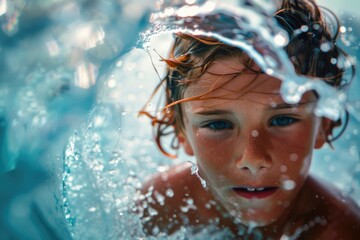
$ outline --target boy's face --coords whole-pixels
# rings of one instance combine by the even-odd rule
[[[215,196],[232,215],[241,219],[244,224],[249,224],[253,222],[261,226],[268,225],[277,220],[291,207],[308,174],[313,149],[321,147],[325,141],[325,134],[322,124],[322,120],[313,114],[316,98],[313,93],[307,91],[298,105],[289,105],[284,102],[279,93],[281,82],[266,75],[259,75],[242,73],[226,84],[232,76],[219,76],[239,71],[244,67],[231,57],[216,60],[209,68],[207,72],[218,73],[217,77],[206,72],[196,83],[187,86],[184,98],[201,95],[212,89],[217,89],[206,95],[207,100],[195,101],[190,101],[183,104],[185,129],[184,134],[179,136],[180,141],[189,155],[195,155],[201,176],[206,180],[208,185]]]

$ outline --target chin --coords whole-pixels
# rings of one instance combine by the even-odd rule
[[[254,209],[248,208],[250,209],[235,210],[229,211],[232,216],[244,225],[250,227],[265,227],[274,224],[280,217],[283,212],[281,209],[271,209],[270,211],[266,211],[263,209]]]

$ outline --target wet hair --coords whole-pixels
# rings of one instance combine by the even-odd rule
[[[289,35],[289,42],[284,48],[295,68],[296,74],[319,79],[338,89],[346,89],[354,76],[354,66],[350,67],[351,73],[347,80],[344,73],[347,68],[335,63],[342,58],[346,59],[348,55],[335,44],[339,31],[339,23],[336,17],[331,11],[318,7],[313,0],[283,0],[281,5],[273,16],[277,22]],[[170,157],[176,157],[176,154],[171,154],[162,144],[163,136],[174,135],[170,147],[176,151],[179,147],[178,134],[184,130],[183,115],[180,102],[204,99],[204,95],[183,99],[185,90],[189,84],[194,82],[205,73],[213,61],[222,57],[236,57],[245,68],[242,72],[249,71],[258,74],[263,73],[246,53],[238,48],[227,45],[220,41],[212,38],[196,36],[182,33],[177,33],[168,58],[163,60],[167,65],[167,73],[155,90],[155,93],[165,85],[166,97],[165,107],[159,109],[160,113],[153,116],[143,109],[140,113],[151,117],[156,142],[161,152]],[[348,121],[348,116],[346,112],[344,127],[337,136],[327,140],[329,144],[343,133]],[[330,136],[334,128],[341,125],[341,119],[332,122]],[[322,50],[326,46],[326,51]]]

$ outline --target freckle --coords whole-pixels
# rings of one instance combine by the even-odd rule
[[[294,153],[290,154],[290,160],[293,161],[297,161],[298,159],[298,155]]]
[[[255,138],[259,136],[259,132],[256,130],[252,130],[251,135]]]

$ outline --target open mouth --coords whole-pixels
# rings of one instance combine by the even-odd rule
[[[275,193],[277,191],[278,187],[235,187],[231,189],[233,189],[235,193],[242,197],[250,199],[259,199],[268,197]]]

